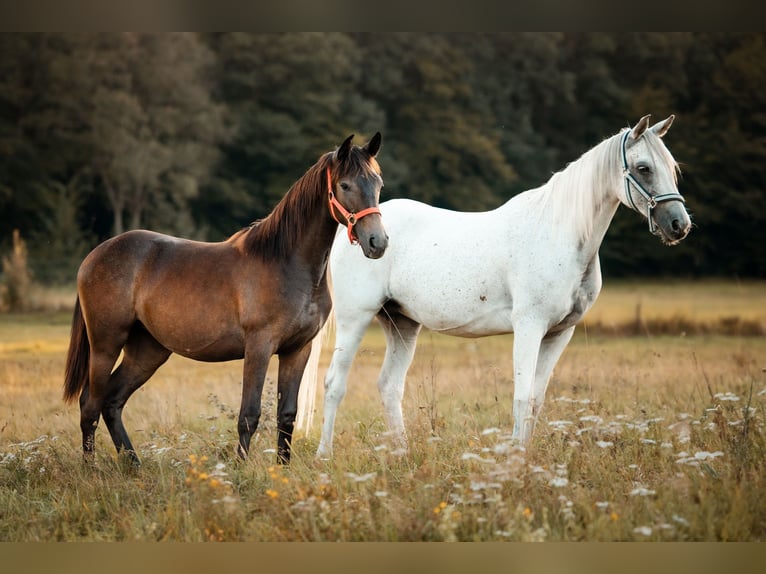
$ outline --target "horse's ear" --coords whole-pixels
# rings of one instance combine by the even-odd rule
[[[663,137],[667,132],[672,124],[675,117],[674,115],[670,115],[669,117],[662,121],[655,124],[651,129],[658,137]]]
[[[632,128],[631,138],[636,141],[646,130],[648,128],[649,122],[651,115],[647,114],[639,120],[639,122]]]
[[[371,140],[364,145],[363,148],[372,157],[376,156],[381,146],[382,137],[380,132],[376,132],[376,133],[371,139]]]
[[[351,134],[344,141],[340,146],[335,153],[336,160],[341,163],[347,160],[349,156],[353,139],[355,134]]]

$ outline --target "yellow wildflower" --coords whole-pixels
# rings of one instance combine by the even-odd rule
[[[438,506],[433,509],[434,514],[438,514],[447,507],[447,503],[443,501],[441,502],[440,502]]]
[[[266,494],[271,498],[273,499],[278,498],[279,494],[278,492],[272,489],[268,489],[267,491],[266,489]]]

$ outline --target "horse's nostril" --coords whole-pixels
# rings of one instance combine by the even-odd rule
[[[375,236],[371,236],[369,240],[369,243],[370,247],[374,249],[376,246]]]
[[[678,219],[674,219],[672,222],[672,228],[674,232],[678,232],[681,231],[681,225]]]

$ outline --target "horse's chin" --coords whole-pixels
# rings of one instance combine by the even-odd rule
[[[385,253],[386,249],[384,248],[364,248],[363,246],[362,251],[366,258],[371,259],[378,259],[382,257]]]
[[[665,246],[673,246],[677,245],[685,238],[688,233],[684,233],[678,236],[674,236],[665,232],[663,229],[658,226],[653,234],[660,238],[662,242]]]

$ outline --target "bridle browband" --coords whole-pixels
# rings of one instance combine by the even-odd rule
[[[645,200],[647,204],[647,216],[650,233],[655,234],[656,229],[655,224],[652,218],[652,211],[659,203],[669,201],[678,201],[685,203],[683,196],[679,192],[655,195],[651,195],[634,176],[630,173],[627,162],[626,147],[627,140],[630,135],[631,131],[627,130],[623,136],[621,142],[621,156],[626,195],[631,206],[636,212],[641,213],[632,198],[631,185],[638,191]]]
[[[347,211],[340,202],[336,198],[332,188],[332,182],[330,168],[326,168],[329,205],[330,214],[337,223],[342,224],[342,221],[336,216],[336,209],[346,221],[348,237],[351,244],[358,244],[358,240],[353,230],[358,221],[367,216],[373,214],[381,214],[380,209],[376,207],[367,208],[355,213]]]

